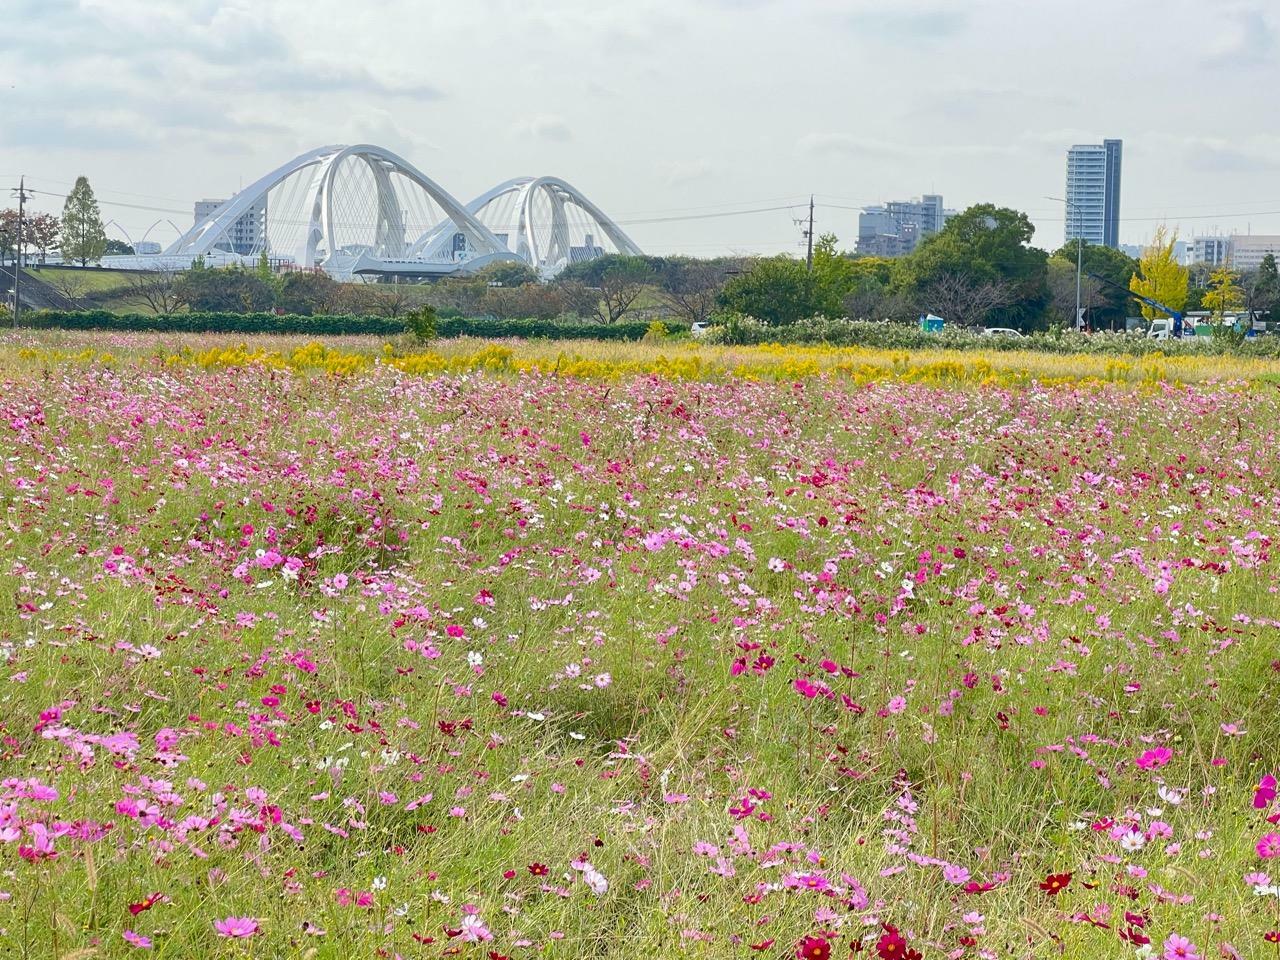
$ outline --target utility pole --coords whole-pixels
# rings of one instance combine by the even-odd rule
[[[812,273],[813,257],[814,205],[814,198],[812,194],[809,209],[807,236],[807,256],[806,260],[808,273]]]
[[[20,300],[20,280],[22,261],[23,237],[23,220],[24,204],[27,197],[25,190],[25,177],[21,177],[19,188],[14,191],[18,198],[18,211],[17,230],[15,248],[15,264],[13,268],[13,291],[14,295],[13,322],[14,328],[18,326],[21,305]]]

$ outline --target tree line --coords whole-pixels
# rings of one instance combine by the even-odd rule
[[[20,254],[24,263],[29,262],[31,253],[36,253],[39,263],[44,263],[53,251],[58,250],[64,263],[76,263],[82,266],[98,262],[109,253],[131,253],[133,249],[120,242],[108,240],[98,204],[87,178],[80,175],[67,197],[61,218],[42,213],[22,216],[21,232],[22,250],[18,251],[19,231],[19,215],[17,209],[0,210],[0,263],[16,262]]]
[[[707,322],[719,313],[746,316],[776,327],[815,317],[907,321],[931,312],[960,327],[1004,326],[1027,330],[1073,326],[1077,296],[1093,329],[1123,329],[1139,294],[1179,311],[1275,313],[1280,307],[1280,285],[1273,256],[1244,276],[1223,267],[1183,267],[1174,256],[1176,237],[1161,227],[1141,259],[1104,246],[1070,243],[1051,253],[1030,245],[1035,229],[1024,212],[982,203],[954,217],[907,256],[889,259],[840,252],[834,235],[821,236],[814,246],[812,268],[790,256],[709,259],[611,255],[569,265],[552,281],[544,282],[524,263],[502,263],[428,284],[340,283],[318,271],[273,272],[264,257],[258,267],[205,268],[199,261],[188,271],[153,270],[131,274],[115,297],[165,316],[176,312],[277,311],[299,315],[364,313],[394,317],[427,305],[445,316],[578,320],[612,324],[627,319],[671,317],[690,324]],[[79,177],[66,201],[61,219],[45,214],[23,217],[24,248],[44,259],[56,248],[66,263],[94,264],[109,252],[133,252],[126,245],[107,240],[97,202],[86,177]],[[0,211],[0,263],[15,256],[17,212]],[[53,281],[71,301],[78,301],[74,276]],[[1150,320],[1162,313],[1144,304],[1140,311]]]

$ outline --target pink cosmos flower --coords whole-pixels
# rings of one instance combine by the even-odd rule
[[[1165,765],[1172,759],[1172,751],[1166,747],[1158,747],[1142,753],[1136,760],[1137,766],[1142,769],[1156,769]]]
[[[146,950],[152,948],[152,941],[147,937],[139,934],[131,930],[124,930],[122,936],[125,941],[137,948]]]
[[[489,941],[493,939],[490,931],[479,916],[474,914],[467,914],[461,919],[461,939],[467,942],[480,942]]]
[[[1163,960],[1201,960],[1201,956],[1196,945],[1187,938],[1176,933],[1172,933],[1164,942]]]
[[[1258,809],[1267,809],[1275,799],[1277,794],[1277,780],[1274,775],[1268,774],[1262,777],[1256,790],[1253,800],[1253,808]]]
[[[254,918],[230,916],[224,919],[214,921],[214,927],[219,936],[227,938],[249,938],[256,934],[260,928],[258,923]]]
[[[1280,834],[1272,832],[1264,835],[1260,838],[1256,845],[1256,850],[1259,856],[1264,859],[1269,859],[1280,855]]]

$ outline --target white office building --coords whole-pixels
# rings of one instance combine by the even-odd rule
[[[1268,253],[1280,262],[1280,235],[1233,235],[1229,238],[1228,253],[1228,261],[1233,270],[1240,272],[1248,272],[1258,269]]]
[[[265,195],[261,201],[254,203],[226,232],[224,246],[229,246],[229,251],[243,256],[256,255],[266,248],[266,229],[267,205]],[[194,208],[195,221],[197,225],[212,215],[225,201],[207,199],[195,202]]]
[[[1068,244],[1081,236],[1087,243],[1119,248],[1119,219],[1121,176],[1122,140],[1104,140],[1102,144],[1088,144],[1071,146],[1067,157],[1065,229],[1064,236]]]
[[[1215,267],[1228,263],[1230,254],[1230,238],[1225,236],[1206,236],[1193,238],[1191,245],[1190,265],[1197,265],[1202,264]]]

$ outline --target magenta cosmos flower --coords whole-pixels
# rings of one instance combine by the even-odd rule
[[[1172,933],[1164,942],[1163,960],[1201,960],[1201,956],[1195,944],[1186,937],[1176,933]]]
[[[1260,838],[1256,845],[1256,850],[1259,856],[1264,859],[1269,859],[1280,855],[1280,834],[1276,833],[1267,833]]]
[[[259,932],[259,924],[255,919],[248,917],[236,917],[232,916],[214,922],[215,930],[220,936],[230,938],[248,938]]]

